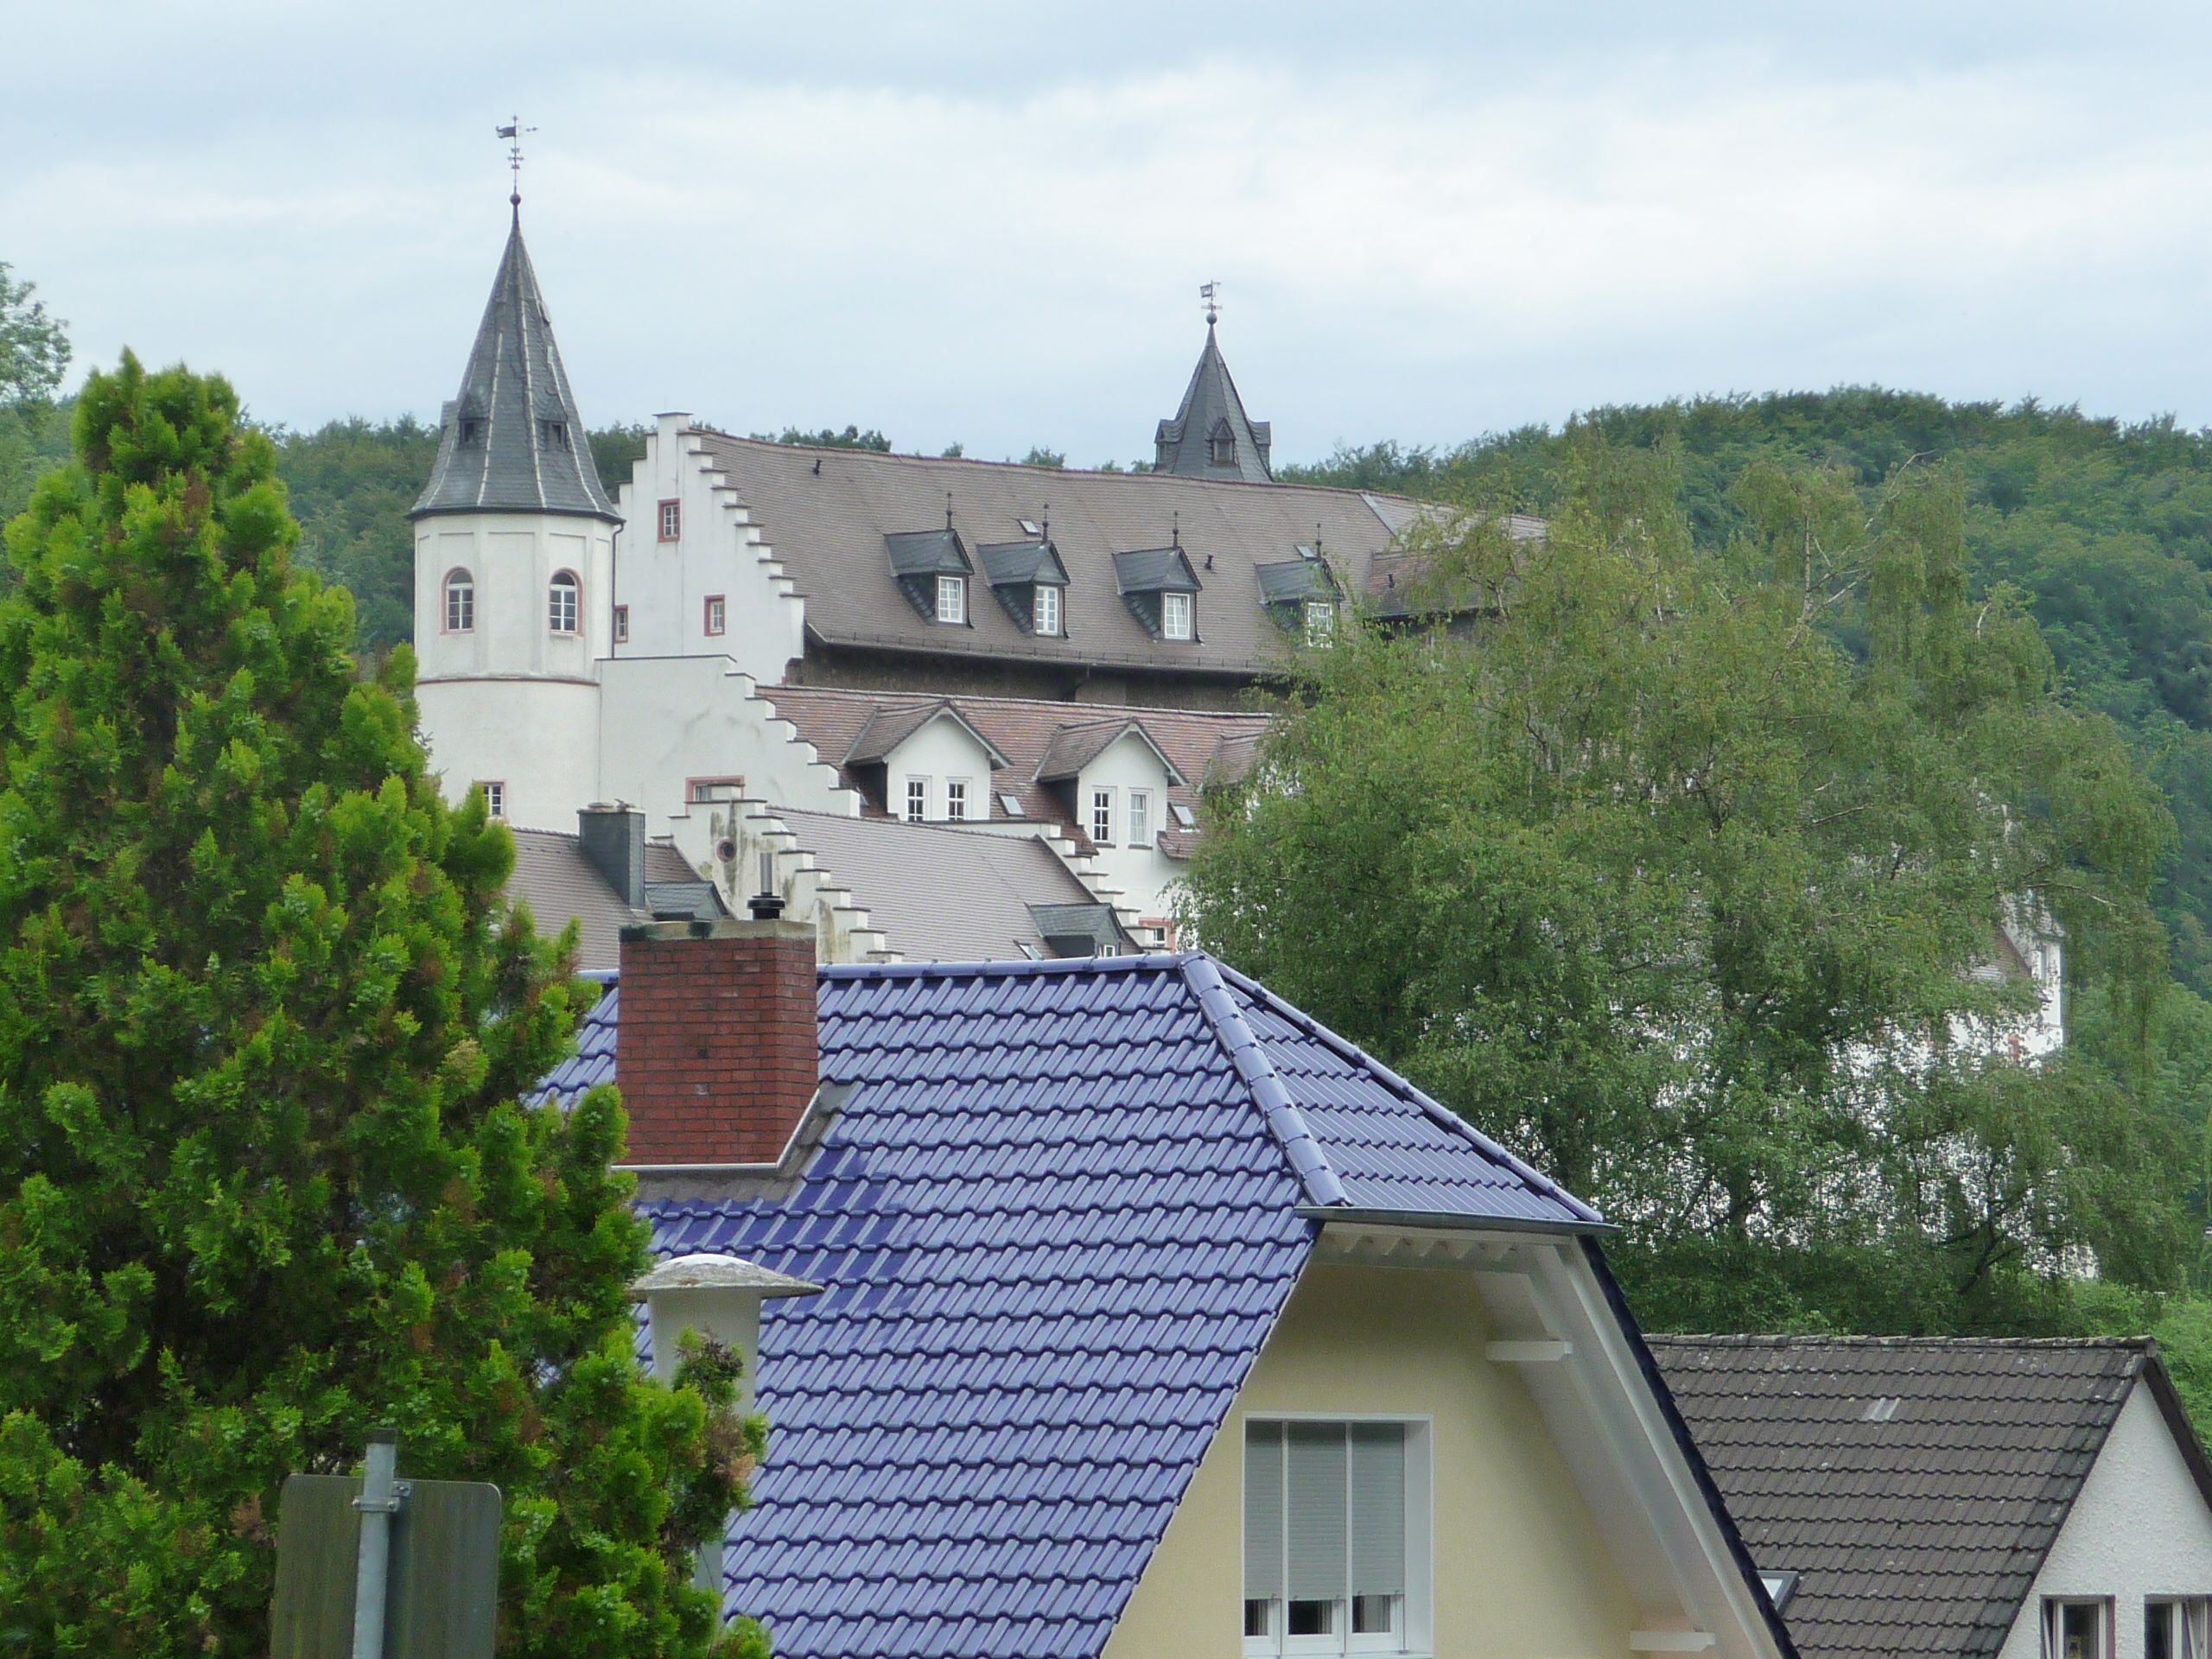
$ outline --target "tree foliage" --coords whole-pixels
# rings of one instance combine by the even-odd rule
[[[43,302],[33,299],[36,285],[11,277],[8,264],[0,261],[0,522],[11,516],[27,502],[35,479],[60,463],[67,451],[67,413],[55,400],[73,354],[65,321],[50,316]]]
[[[410,654],[395,651],[373,683],[356,675],[350,600],[291,566],[296,537],[269,439],[243,426],[229,386],[178,370],[149,375],[130,357],[87,381],[75,410],[75,461],[46,478],[6,538],[18,584],[0,608],[0,1631],[29,1653],[263,1654],[280,1487],[288,1471],[347,1469],[372,1424],[397,1426],[410,1474],[494,1480],[506,1491],[501,1642],[513,1655],[662,1655],[703,1651],[714,1628],[713,1599],[689,1587],[692,1549],[741,1496],[758,1431],[734,1422],[727,1358],[697,1355],[675,1389],[639,1374],[626,1287],[645,1255],[619,1161],[624,1117],[612,1090],[594,1091],[568,1116],[519,1100],[570,1042],[588,990],[563,972],[572,938],[547,943],[500,899],[513,844],[478,800],[448,810],[414,741]]]
[[[1622,446],[1586,425],[1567,440],[1547,538],[1514,541],[1501,515],[1456,514],[1418,543],[1430,592],[1460,612],[1452,630],[1355,628],[1298,663],[1299,698],[1248,782],[1218,800],[1192,879],[1192,918],[1206,943],[1376,1052],[1630,1228],[1623,1268],[1647,1320],[1674,1328],[2029,1329],[2057,1319],[2064,1267],[2093,1258],[2116,1281],[2162,1287],[2179,1281],[2186,1246],[2174,1115],[2145,1103],[2164,941],[2147,896],[2172,825],[2113,725],[2057,697],[2051,656],[2018,592],[1972,582],[1959,469],[1904,468],[1864,504],[1851,480],[1815,470],[1745,470],[1729,504],[1740,529],[1719,552],[1700,548],[1685,512],[1679,445]],[[2000,952],[2000,927],[2049,912],[2114,1013],[2106,1058],[2072,1054],[2036,1070],[1989,1057],[1990,1039],[2032,1002],[2031,985],[1977,971]]]

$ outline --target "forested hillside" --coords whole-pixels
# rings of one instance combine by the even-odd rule
[[[1618,444],[1676,450],[1683,504],[1697,544],[1717,554],[1751,527],[1741,483],[1755,462],[1811,463],[1852,486],[1866,512],[1857,525],[1838,523],[1814,555],[1824,580],[1843,572],[1881,486],[1902,470],[1955,461],[1967,484],[1967,535],[1977,597],[2003,582],[2022,590],[2057,660],[2070,701],[2117,720],[2164,790],[2180,831],[2155,899],[2171,936],[2175,973],[2199,992],[2212,995],[2212,435],[2180,430],[2168,419],[2132,426],[2030,402],[2009,408],[1864,387],[1598,410],[1579,419]],[[1283,469],[1286,479],[1506,505],[1541,514],[1556,507],[1565,489],[1567,435],[1533,426],[1443,452],[1385,442],[1338,452],[1319,466]]]

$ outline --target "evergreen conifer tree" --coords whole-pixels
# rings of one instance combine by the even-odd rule
[[[480,804],[446,808],[413,734],[412,658],[402,646],[372,684],[355,676],[351,600],[289,566],[296,537],[267,440],[243,426],[231,387],[180,370],[149,374],[127,353],[116,372],[91,376],[75,412],[75,454],[7,532],[18,586],[0,606],[0,1643],[15,1653],[264,1654],[283,1477],[353,1467],[372,1425],[399,1427],[407,1474],[496,1481],[506,1493],[500,1646],[513,1655],[658,1656],[704,1651],[716,1627],[711,1598],[689,1586],[693,1550],[738,1502],[760,1430],[732,1417],[734,1361],[699,1352],[671,1389],[636,1367],[626,1286],[645,1257],[618,1160],[625,1124],[613,1090],[594,1091],[567,1117],[520,1101],[571,1040],[586,988],[501,896],[513,843]]]

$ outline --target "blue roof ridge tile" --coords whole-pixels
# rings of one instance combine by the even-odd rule
[[[1215,969],[1220,980],[1238,988],[1274,1014],[1328,1046],[1349,1062],[1367,1071],[1386,1087],[1407,1099],[1442,1126],[1466,1137],[1472,1144],[1548,1198],[1555,1199],[1585,1219],[1602,1224],[1604,1217],[1597,1210],[1430,1096],[1377,1059],[1246,976],[1210,957],[1199,957]]]
[[[1179,957],[1183,976],[1211,1025],[1222,1049],[1246,1084],[1313,1205],[1346,1205],[1350,1200],[1342,1185],[1227,988],[1222,976],[1227,969],[1203,952]]]

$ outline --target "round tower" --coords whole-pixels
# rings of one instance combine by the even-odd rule
[[[431,478],[410,514],[415,531],[415,641],[423,736],[451,800],[482,783],[495,810],[518,825],[573,830],[577,810],[599,796],[599,662],[611,646],[615,530],[620,522],[601,485],[553,336],[550,320],[519,229],[518,207],[458,397],[443,406],[439,452]]]

